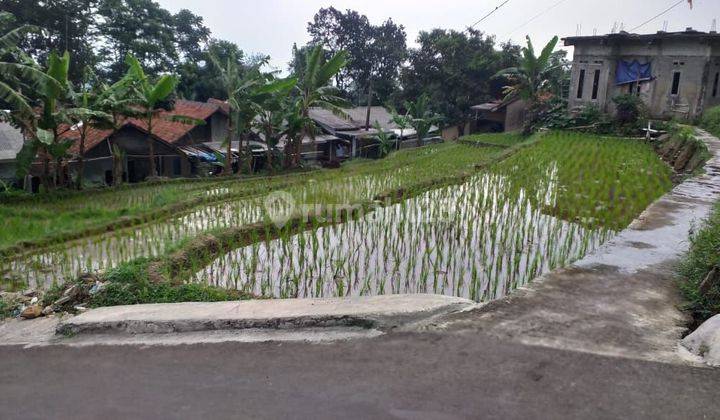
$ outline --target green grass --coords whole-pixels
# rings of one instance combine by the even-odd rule
[[[672,188],[672,170],[660,160],[651,147],[644,143],[636,140],[566,132],[552,132],[542,137],[541,141],[510,157],[496,166],[493,170],[508,177],[517,190],[525,190],[532,196],[545,191],[549,181],[558,184],[556,196],[549,202],[538,203],[547,213],[591,227],[600,226],[616,230],[622,230],[651,203]],[[538,197],[537,201],[545,201],[545,197]]]
[[[720,204],[716,204],[711,215],[700,228],[691,235],[690,240],[691,244],[690,249],[679,269],[680,287],[688,303],[686,307],[698,324],[719,313],[720,313],[720,281],[711,282],[705,290],[701,291],[701,285],[712,269],[720,270]]]
[[[46,194],[0,203],[0,218],[2,222],[0,233],[0,251],[25,243],[42,242],[54,237],[62,241],[64,236],[81,235],[86,231],[95,229],[102,232],[108,225],[134,220],[135,224],[171,216],[190,209],[203,207],[212,202],[220,202],[268,192],[279,189],[296,189],[310,183],[334,185],[350,178],[370,176],[380,179],[402,173],[409,184],[442,176],[456,175],[473,170],[475,165],[490,161],[500,151],[495,149],[481,150],[453,143],[444,143],[425,147],[399,151],[382,160],[358,160],[347,163],[337,170],[322,170],[269,177],[262,177],[250,179],[217,179],[147,184],[130,187],[80,193],[68,193]],[[317,198],[340,202],[348,197],[332,193],[330,188],[318,188],[314,193]],[[207,196],[209,190],[221,190],[216,194]]]
[[[513,146],[528,140],[528,137],[518,133],[484,133],[482,134],[476,134],[462,137],[458,140],[471,144],[486,145],[505,147]]]
[[[720,106],[716,106],[706,110],[701,120],[700,125],[711,133],[716,136],[720,136]]]

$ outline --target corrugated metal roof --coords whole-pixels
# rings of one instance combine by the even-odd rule
[[[309,111],[310,118],[318,124],[330,130],[336,131],[355,130],[359,129],[360,127],[357,123],[350,118],[344,118],[341,116],[336,115],[331,111],[319,108],[311,108]]]
[[[14,160],[19,152],[22,148],[24,142],[24,138],[20,130],[7,123],[0,123],[0,161],[7,160]]]

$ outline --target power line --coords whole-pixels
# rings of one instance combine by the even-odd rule
[[[534,21],[557,7],[561,4],[567,1],[568,0],[559,0],[548,8],[539,13],[531,18],[527,21],[511,31],[508,35],[509,36],[513,35],[516,32]]]
[[[493,14],[509,2],[511,0],[506,0],[485,15],[476,22],[468,27],[468,29],[473,28],[482,22]]]
[[[662,12],[639,25],[629,30],[632,32],[642,27],[660,17],[672,10],[676,7],[683,3],[687,2],[687,0],[680,0]]]

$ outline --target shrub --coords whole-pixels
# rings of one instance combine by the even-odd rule
[[[616,108],[616,120],[619,125],[626,128],[631,129],[639,127],[647,114],[645,105],[641,99],[637,96],[632,94],[623,94],[613,98]]]
[[[720,106],[716,106],[706,110],[700,122],[701,126],[716,136],[720,136]]]
[[[689,252],[680,266],[679,272],[681,279],[680,287],[685,297],[689,302],[686,307],[691,313],[696,321],[700,323],[720,312],[720,204],[718,204],[709,218],[701,229],[691,234],[690,240],[691,244]]]

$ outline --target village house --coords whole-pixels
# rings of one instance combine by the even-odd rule
[[[470,107],[475,113],[475,126],[472,131],[489,132],[505,132],[518,131],[523,129],[525,119],[527,103],[519,97],[513,97],[511,98],[501,99]]]
[[[153,136],[158,174],[164,177],[186,177],[198,175],[199,164],[216,160],[214,149],[204,143],[217,144],[223,142],[227,136],[227,113],[219,103],[178,100],[173,110],[163,112],[153,121]],[[122,159],[122,169],[124,182],[141,182],[149,176],[149,145],[147,139],[147,126],[144,121],[129,117],[122,124],[119,130],[90,129],[85,140],[85,162],[84,177],[88,182],[98,184],[113,184],[113,151],[115,147],[121,152],[117,158]],[[76,141],[70,149],[70,172],[77,170],[79,149],[79,132],[76,126],[63,135]],[[181,116],[204,122],[204,124],[195,124],[172,120],[172,116]],[[37,165],[34,172],[38,172]]]
[[[659,32],[655,34],[642,35],[623,32],[599,36],[580,36],[564,38],[565,45],[574,47],[569,105],[571,111],[590,105],[598,107],[602,111],[610,113],[614,112],[613,98],[622,94],[637,94],[645,103],[652,117],[665,119],[674,117],[692,119],[701,115],[705,109],[720,104],[720,34],[714,32],[706,33],[688,29],[683,32]]]

